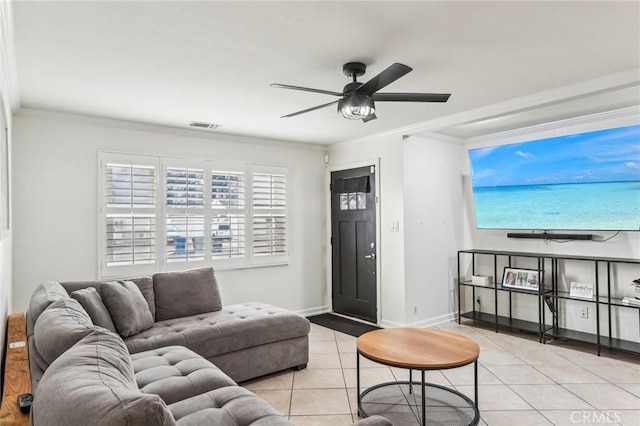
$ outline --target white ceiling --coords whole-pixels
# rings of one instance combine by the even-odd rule
[[[184,128],[192,120],[223,124],[217,132],[290,141],[330,144],[377,134],[640,67],[640,2],[524,2],[444,1],[414,2],[234,2],[202,1],[18,2],[13,3],[16,59],[21,106]],[[349,81],[342,73],[342,63],[361,60],[369,66],[364,82],[396,61],[413,67],[414,71],[381,91],[453,93],[447,104],[377,103],[377,120],[365,124],[340,118],[334,106],[285,120],[279,116],[335,100],[327,95],[270,88],[272,82],[339,91]],[[531,116],[531,111],[519,112],[510,124],[472,123],[441,133],[464,137],[557,117],[565,118],[567,108],[555,106]],[[640,104],[638,85],[605,95],[601,103],[590,101],[586,111]]]

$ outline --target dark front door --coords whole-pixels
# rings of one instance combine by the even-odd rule
[[[376,261],[377,243],[376,239],[375,170],[373,165],[361,168],[331,172],[331,215],[332,237],[332,299],[334,312],[367,320],[373,322],[377,322],[376,283]]]

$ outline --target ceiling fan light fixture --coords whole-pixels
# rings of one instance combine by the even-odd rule
[[[353,120],[363,119],[375,113],[375,106],[373,100],[368,96],[356,94],[352,94],[338,101],[338,112],[342,117]]]

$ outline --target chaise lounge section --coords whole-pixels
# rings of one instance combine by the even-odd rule
[[[142,293],[153,321],[146,327],[131,328],[133,314],[117,308],[108,310],[116,326],[122,324],[121,330],[111,329],[122,335],[131,354],[172,345],[179,345],[187,347],[219,367],[235,381],[240,382],[290,368],[303,369],[308,362],[308,334],[310,330],[309,322],[302,316],[275,306],[256,302],[223,307],[213,268],[202,268],[183,272],[158,273],[151,276],[118,281],[134,283]],[[114,294],[114,282],[97,281],[60,283],[69,295],[87,288],[95,288],[108,308],[122,303]],[[137,312],[145,307],[138,306]]]

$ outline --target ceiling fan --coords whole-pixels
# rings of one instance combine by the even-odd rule
[[[376,93],[381,89],[412,71],[411,67],[399,63],[395,63],[365,83],[358,82],[356,78],[365,74],[366,65],[358,62],[351,62],[343,65],[343,73],[354,81],[345,85],[342,92],[338,92],[288,85],[273,83],[271,87],[305,91],[330,95],[340,97],[341,99],[283,116],[282,118],[288,118],[337,104],[339,114],[348,119],[361,119],[364,123],[377,118],[375,111],[375,102],[446,102],[451,94],[419,93]]]

